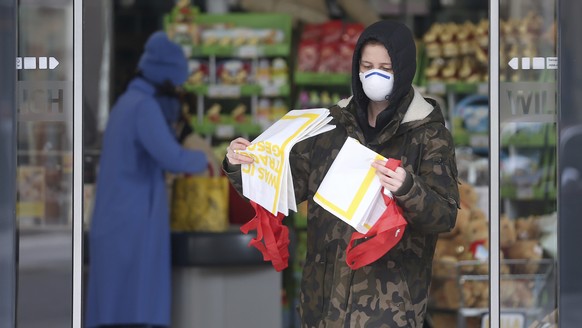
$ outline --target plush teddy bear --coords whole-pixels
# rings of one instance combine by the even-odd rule
[[[511,272],[515,274],[533,274],[538,272],[539,266],[539,261],[543,256],[543,250],[538,240],[517,240],[512,246],[506,249],[506,255],[508,259],[512,259],[527,260],[527,263],[511,264]]]
[[[469,261],[477,259],[484,261],[488,258],[488,223],[483,211],[476,207],[478,199],[477,194],[472,186],[466,183],[461,183],[460,190],[461,208],[458,212],[456,224],[452,231],[448,233],[440,235],[436,246],[433,264],[434,275],[450,277],[458,267],[457,262],[462,261]],[[475,266],[471,264],[463,264],[458,268],[464,273],[469,273],[475,271]]]
[[[477,208],[478,195],[473,186],[461,180],[459,187],[460,207],[457,212],[456,224],[450,232],[442,233],[439,236],[439,238],[451,238],[459,234],[465,225],[469,220],[471,218],[473,209]]]
[[[511,246],[516,242],[517,238],[516,230],[514,221],[508,218],[507,215],[501,215],[499,227],[500,227],[500,239],[499,244],[501,249],[506,249]]]
[[[541,235],[541,231],[540,227],[538,223],[538,218],[535,216],[530,216],[526,218],[518,218],[515,222],[515,231],[517,239],[522,240],[538,240]]]
[[[538,272],[539,268],[539,261],[543,256],[543,249],[539,241],[541,231],[538,223],[538,219],[535,215],[524,218],[519,218],[514,221],[514,228],[515,240],[510,244],[503,244],[503,251],[508,259],[519,260],[527,260],[527,263],[515,263],[511,264],[511,272],[515,274],[533,274]],[[512,233],[508,225],[501,226],[507,230],[502,230],[501,236],[507,240]]]
[[[481,210],[473,210],[473,216],[462,233],[471,260],[479,261],[481,263],[470,266],[466,266],[464,272],[473,272],[477,274],[487,274],[489,270],[488,268],[489,250],[489,224]]]
[[[445,278],[456,277],[457,273],[458,261],[471,260],[472,257],[468,250],[464,237],[462,235],[458,235],[452,238],[439,238],[436,245],[433,261],[433,277]]]
[[[534,302],[534,298],[533,291],[534,287],[532,282],[527,280],[510,279],[506,280],[501,280],[500,283],[500,296],[499,294],[501,304],[503,307],[512,308],[528,308],[532,307]]]

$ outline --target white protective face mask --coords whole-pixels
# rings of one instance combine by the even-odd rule
[[[362,83],[363,89],[368,98],[373,101],[386,101],[392,92],[394,81],[394,75],[383,70],[379,69],[372,69],[365,72],[358,73]]]

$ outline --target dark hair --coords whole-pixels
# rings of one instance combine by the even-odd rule
[[[380,45],[384,47],[386,46],[380,41],[372,38],[365,41],[362,45],[360,49],[361,49],[359,53],[359,61],[361,65],[362,55],[362,50],[368,45]]]

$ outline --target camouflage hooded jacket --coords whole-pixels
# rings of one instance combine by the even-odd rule
[[[352,83],[353,97],[330,108],[335,129],[296,144],[289,155],[297,203],[308,201],[307,253],[303,269],[299,310],[303,328],[336,327],[341,328],[422,327],[426,313],[433,258],[438,233],[448,231],[454,226],[459,201],[454,147],[450,133],[445,127],[440,109],[434,100],[424,98],[411,86],[412,76],[403,69],[396,64],[400,60],[407,60],[408,53],[392,53],[384,40],[394,65],[395,87],[392,97],[400,92],[400,99],[391,98],[393,114],[370,140],[366,140],[360,119],[368,120],[362,113],[364,95],[356,73]],[[395,198],[408,224],[401,241],[380,259],[357,270],[350,269],[346,262],[346,248],[354,229],[315,203],[313,197],[325,175],[348,136],[356,139],[371,149],[387,157],[400,159],[411,181],[409,190],[402,194],[396,193]],[[229,165],[225,158],[224,168],[233,185],[241,192],[240,166]],[[365,31],[360,38],[372,37],[382,41],[382,36],[388,35],[398,38],[398,34],[383,33],[386,28],[399,28],[398,24],[385,26],[381,21],[382,35],[374,37],[374,24]],[[358,58],[362,42],[358,41],[353,61]]]

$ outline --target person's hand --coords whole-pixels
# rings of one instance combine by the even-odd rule
[[[402,185],[406,178],[407,172],[401,167],[397,167],[395,171],[385,167],[387,160],[376,160],[372,163],[372,167],[376,168],[376,173],[379,178],[380,182],[383,187],[391,192],[396,192]]]
[[[247,140],[240,137],[230,142],[227,148],[227,152],[226,156],[228,161],[231,165],[246,164],[250,164],[254,161],[251,157],[234,152],[237,150],[245,150],[251,143]]]

